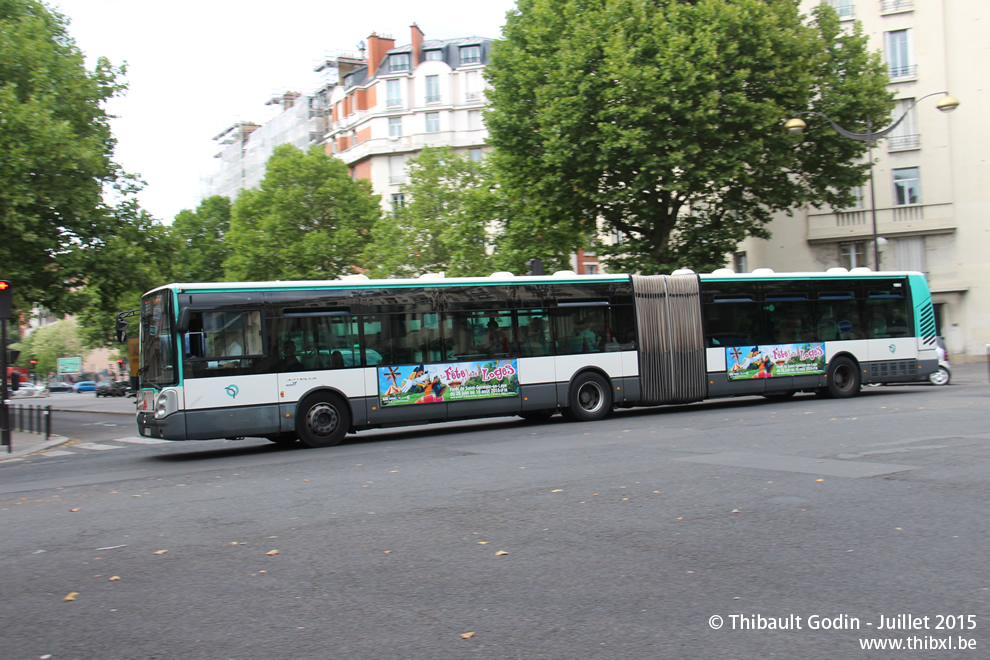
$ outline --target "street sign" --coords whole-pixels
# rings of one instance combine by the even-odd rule
[[[65,375],[78,374],[82,373],[82,358],[80,357],[57,358],[57,367],[59,375]]]

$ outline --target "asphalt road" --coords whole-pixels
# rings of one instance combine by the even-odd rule
[[[803,395],[778,403],[754,398],[619,413],[597,424],[496,420],[363,433],[339,447],[325,450],[284,449],[261,440],[135,444],[133,427],[108,427],[123,416],[84,414],[90,435],[57,450],[0,466],[0,560],[3,570],[0,610],[0,654],[13,660],[188,658],[542,659],[987,657],[990,580],[986,515],[990,461],[986,382],[957,380],[956,386],[868,388],[859,398],[838,402]],[[902,651],[861,651],[863,639],[904,643]],[[919,624],[910,630],[876,631],[884,623]],[[773,623],[790,630],[739,630]]]

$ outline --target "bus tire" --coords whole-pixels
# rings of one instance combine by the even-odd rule
[[[610,412],[612,404],[611,388],[607,380],[599,374],[592,372],[579,375],[573,382],[568,393],[568,406],[563,412],[568,419],[575,421],[593,421],[602,419]]]
[[[858,394],[861,386],[860,370],[854,361],[845,357],[838,357],[833,359],[828,368],[826,389],[829,396],[833,398],[849,398]]]
[[[350,428],[351,418],[348,406],[339,396],[325,393],[318,393],[306,397],[297,408],[296,427],[299,438],[305,446],[313,448],[331,447],[341,443]]]

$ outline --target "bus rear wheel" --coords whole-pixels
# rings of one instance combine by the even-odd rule
[[[568,408],[565,409],[564,414],[568,419],[576,421],[593,421],[602,419],[610,412],[612,404],[611,388],[605,378],[596,373],[586,373],[577,377],[573,383],[568,395]]]
[[[312,448],[330,447],[339,444],[344,438],[350,426],[350,412],[345,402],[337,396],[330,394],[315,394],[304,399],[297,410],[296,425],[298,435],[303,444]]]
[[[861,382],[859,369],[851,359],[844,357],[839,357],[832,360],[828,369],[826,390],[828,395],[833,398],[849,398],[859,393]]]

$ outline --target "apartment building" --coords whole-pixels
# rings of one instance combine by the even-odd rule
[[[425,146],[449,146],[479,161],[486,148],[487,131],[481,115],[485,105],[483,71],[491,49],[492,39],[477,37],[442,40],[426,40],[420,28],[413,24],[409,44],[396,47],[394,38],[374,33],[368,37],[366,64],[347,73],[330,94],[326,150],[348,163],[355,178],[370,179],[374,191],[381,194],[383,207],[388,211],[402,204],[401,185],[406,181],[407,163]]]
[[[868,183],[858,191],[858,203],[851,209],[798,209],[792,217],[780,216],[771,224],[771,240],[749,239],[740,245],[733,265],[738,272],[764,266],[779,271],[864,267],[874,268],[874,246],[884,270],[917,270],[927,273],[937,311],[939,331],[946,339],[948,350],[957,359],[985,358],[990,337],[990,231],[987,220],[990,215],[990,124],[983,119],[990,96],[984,67],[990,60],[990,43],[984,31],[990,23],[990,3],[963,3],[946,0],[829,0],[847,26],[860,21],[873,49],[882,52],[896,101],[887,127],[904,115],[900,125],[873,147],[875,198],[871,199]],[[961,101],[958,109],[948,115],[936,107],[944,91]],[[808,0],[801,6],[807,13],[818,3]],[[817,124],[813,130],[833,130]]]

